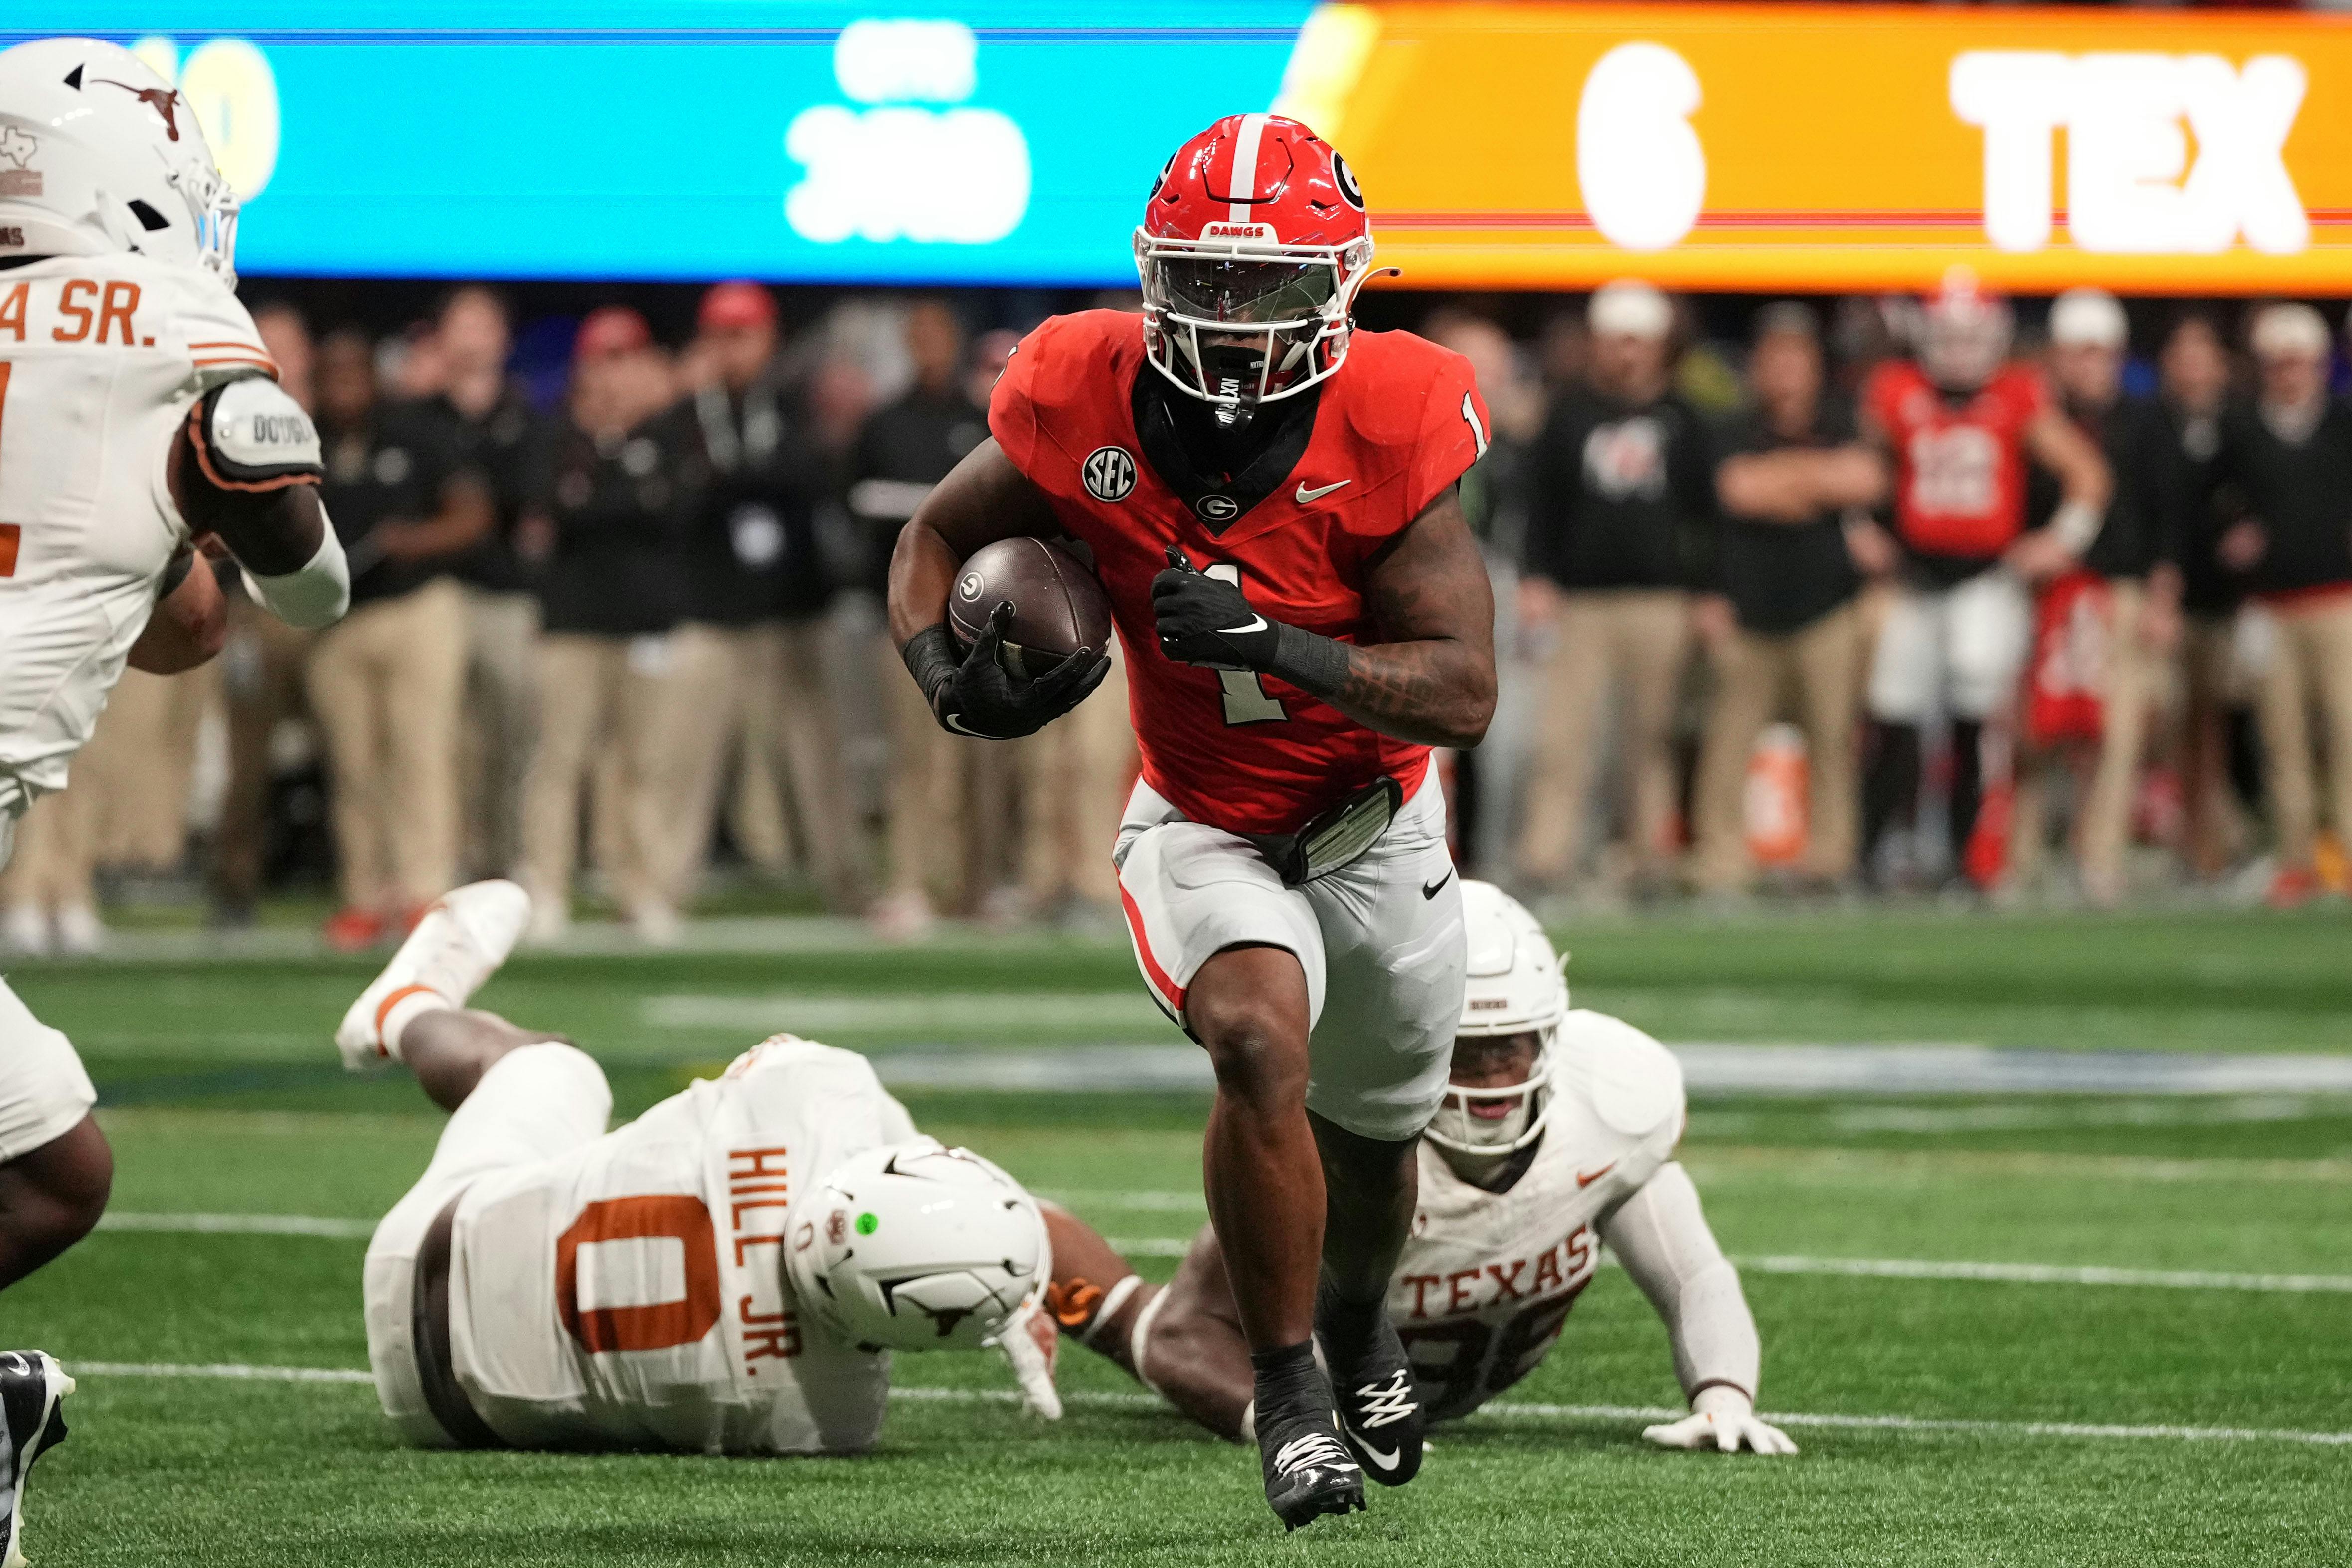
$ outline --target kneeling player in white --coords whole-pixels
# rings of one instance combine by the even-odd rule
[[[462,888],[438,902],[345,1017],[336,1041],[352,1068],[400,1059],[451,1117],[425,1173],[379,1226],[366,1255],[364,1297],[370,1355],[383,1409],[404,1434],[424,1446],[660,1448],[710,1453],[845,1453],[871,1446],[884,1416],[892,1351],[1002,1345],[1034,1410],[1057,1416],[1050,1376],[1054,1333],[1034,1303],[1051,1265],[1038,1205],[1009,1175],[974,1154],[922,1138],[861,1056],[780,1034],[618,1130],[605,1131],[612,1097],[597,1063],[564,1040],[463,1006],[529,923],[529,898],[512,882]]]
[[[1552,1349],[1605,1244],[1664,1319],[1678,1376],[1694,1414],[1643,1434],[1660,1447],[1787,1454],[1796,1445],[1753,1412],[1761,1347],[1736,1274],[1706,1224],[1693,1183],[1672,1156],[1685,1121],[1682,1077],[1671,1054],[1643,1032],[1608,1016],[1570,1008],[1561,968],[1538,924],[1522,906],[1488,884],[1466,881],[1462,889],[1469,937],[1469,977],[1446,1100],[1421,1144],[1419,1207],[1390,1292],[1389,1310],[1407,1345],[1428,1420],[1461,1418],[1528,1374]],[[1203,1426],[1232,1438],[1253,1433],[1251,1366],[1216,1237],[1204,1227],[1168,1287],[1148,1285],[1091,1228],[1047,1204],[1055,1271],[1046,1305],[1064,1332],[1115,1362]],[[1370,1421],[1350,1446],[1376,1467],[1388,1446]]]

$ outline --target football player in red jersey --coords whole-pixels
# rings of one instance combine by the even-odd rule
[[[1925,304],[1919,358],[1880,364],[1863,388],[1860,424],[1894,460],[1895,533],[1904,550],[1903,589],[1879,636],[1869,683],[1868,710],[1876,728],[1874,752],[1864,792],[1864,866],[1899,808],[1916,796],[1920,773],[1920,727],[1937,711],[1950,720],[1954,763],[1948,817],[1953,866],[1961,865],[1975,823],[1981,789],[1980,742],[1985,723],[2012,707],[2029,647],[2032,616],[2027,589],[2071,568],[2098,532],[2112,485],[2105,461],[2053,401],[2037,371],[2009,360],[2012,317],[2005,301],[1979,290],[1966,271],[1958,269]],[[2064,498],[2045,528],[2027,530],[2028,458],[2056,474]]]
[[[1356,332],[1351,300],[1370,276],[1371,237],[1360,189],[1339,156],[1297,121],[1251,113],[1226,117],[1182,145],[1155,180],[1135,242],[1145,306],[1142,316],[1099,310],[1048,320],[1020,346],[994,393],[987,440],[935,489],[900,535],[890,575],[891,629],[941,723],[969,734],[1025,735],[1079,700],[1100,674],[1092,656],[1025,683],[998,668],[992,633],[961,656],[940,621],[963,559],[1004,536],[1072,536],[1086,548],[1110,598],[1127,664],[1142,771],[1113,851],[1137,961],[1158,1004],[1210,1052],[1219,1086],[1205,1140],[1205,1188],[1255,1365],[1255,1426],[1269,1502],[1287,1526],[1363,1506],[1363,1470],[1399,1485],[1418,1469],[1423,1420],[1408,1362],[1382,1303],[1416,1201],[1415,1142],[1444,1096],[1465,963],[1461,902],[1428,748],[1476,744],[1495,707],[1492,595],[1454,486],[1486,447],[1486,415],[1466,360],[1410,334]]]

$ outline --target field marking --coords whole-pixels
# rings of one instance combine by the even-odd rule
[[[2352,1275],[2261,1274],[1980,1261],[1827,1258],[1793,1255],[1767,1255],[1732,1258],[1741,1269],[1764,1274],[2249,1291],[2270,1293],[2352,1293]],[[373,1236],[377,1222],[299,1215],[109,1213],[100,1219],[100,1229],[137,1233],[284,1236],[341,1240],[363,1240]],[[1085,1199],[1096,1206],[1150,1210],[1199,1209],[1199,1201],[1185,1194],[1158,1192],[1062,1194],[1057,1200]],[[1191,1237],[1111,1237],[1108,1245],[1128,1258],[1181,1258],[1191,1250]]]
[[[2269,1441],[2334,1447],[2352,1446],[2352,1433],[2175,1425],[2112,1425],[1811,1413],[1760,1412],[1764,1418],[1780,1426],[1812,1428],[2107,1440]],[[77,1361],[69,1359],[68,1371],[79,1376],[142,1378],[194,1378],[338,1384],[372,1384],[373,1375],[366,1370],[235,1363],[184,1363]],[[1505,1401],[1482,1405],[1480,1412],[1512,1420],[1591,1423],[1676,1420],[1688,1413],[1679,1408],[1607,1405],[1580,1405]],[[1013,1405],[1021,1400],[1014,1390],[897,1385],[888,1390],[893,1400],[929,1403]],[[1071,1391],[1062,1394],[1066,1406],[1135,1410],[1166,1407],[1151,1394]]]
[[[185,1214],[109,1212],[100,1218],[99,1228],[129,1232],[296,1236],[336,1239],[365,1239],[373,1236],[378,1221],[297,1215],[197,1213]]]

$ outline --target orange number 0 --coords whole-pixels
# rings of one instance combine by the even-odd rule
[[[720,1280],[714,1230],[708,1209],[699,1198],[684,1194],[626,1197],[591,1203],[558,1241],[556,1254],[556,1298],[559,1315],[568,1331],[590,1352],[660,1350],[693,1343],[703,1338],[720,1318]],[[582,1310],[578,1298],[578,1253],[582,1247],[608,1241],[675,1238],[683,1245],[687,1293],[681,1298],[655,1304]]]

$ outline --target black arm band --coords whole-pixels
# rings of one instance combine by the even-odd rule
[[[908,641],[900,651],[906,667],[927,700],[936,708],[938,689],[954,677],[962,663],[944,623],[923,629]]]
[[[1327,700],[1341,689],[1349,676],[1349,661],[1346,645],[1287,624],[1276,623],[1275,652],[1265,670],[1303,690]]]

